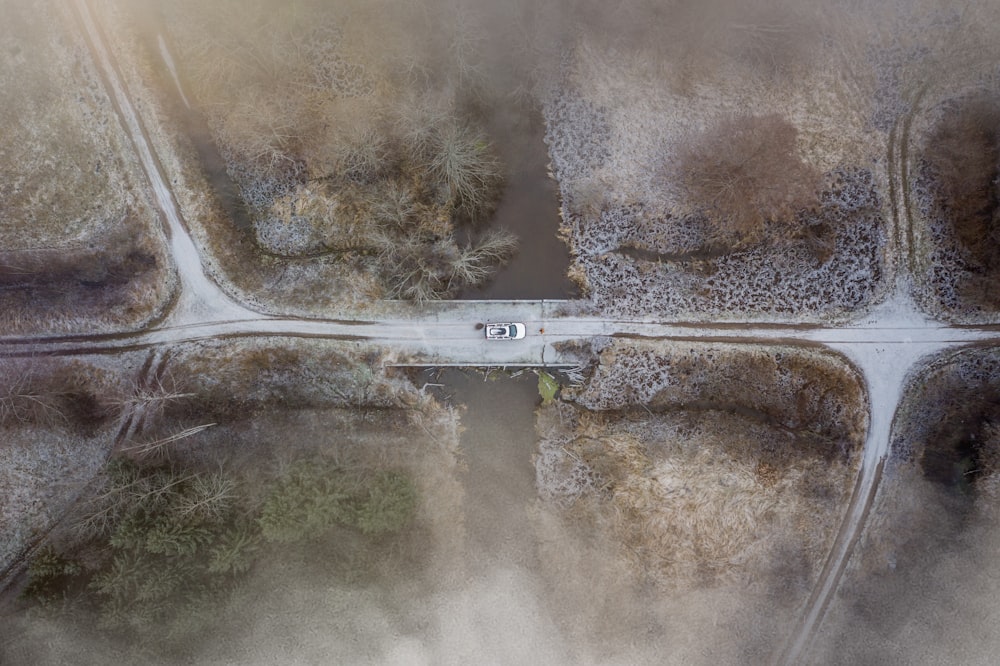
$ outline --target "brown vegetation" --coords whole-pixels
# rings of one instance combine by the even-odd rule
[[[16,425],[29,425],[44,428],[60,427],[90,435],[117,414],[113,404],[94,368],[80,362],[21,361],[8,359],[2,363],[2,384],[0,388],[0,428]]]
[[[980,630],[995,611],[1000,570],[996,556],[1000,531],[1000,441],[996,425],[1000,422],[1000,349],[975,347],[942,353],[914,370],[894,419],[891,450],[865,532],[855,551],[855,563],[847,572],[839,596],[822,628],[824,650],[817,662],[829,655],[845,655],[839,663],[879,663],[900,658],[899,646],[887,647],[903,626],[913,639],[906,642],[909,663],[957,660],[967,663],[990,662],[997,645]]]
[[[678,160],[679,179],[692,205],[706,212],[709,244],[735,249],[766,240],[771,241],[798,236],[803,230],[797,219],[799,213],[819,208],[821,182],[820,173],[799,156],[796,144],[797,129],[781,116],[773,114],[764,116],[735,116],[722,118],[698,136],[690,138],[680,150]]]
[[[995,308],[1000,304],[1000,222],[1000,100],[993,94],[980,91],[945,106],[927,141],[923,156],[929,167],[937,200],[935,206],[961,248],[967,271],[962,295],[973,303]]]
[[[962,100],[943,115],[929,138],[925,155],[937,179],[943,204],[950,214],[957,238],[977,263],[992,267],[1000,256],[1000,225],[997,220],[998,212],[997,174],[1000,167],[1000,100],[984,92]]]
[[[807,590],[833,537],[838,511],[848,496],[864,432],[864,397],[859,378],[838,359],[792,349],[750,351],[720,346],[686,345],[670,350],[648,345],[618,343],[606,349],[595,375],[579,390],[539,414],[538,428],[543,440],[538,465],[541,494],[564,508],[567,517],[611,530],[631,573],[651,578],[667,588],[687,588],[735,582],[777,585],[794,597]]]
[[[476,109],[475,56],[460,47],[461,38],[446,31],[439,38],[458,44],[441,63],[434,44],[423,43],[409,34],[434,11],[394,5],[379,15],[351,2],[350,22],[342,23],[347,9],[297,2],[279,13],[267,2],[242,3],[235,13],[197,3],[180,3],[171,9],[172,24],[186,27],[175,32],[180,61],[249,212],[259,251],[279,261],[298,260],[297,269],[317,273],[316,289],[324,286],[320,275],[331,262],[361,274],[352,286],[377,284],[382,296],[420,300],[449,296],[463,286],[479,284],[510,257],[515,241],[507,233],[498,245],[498,230],[479,243],[480,231],[461,227],[487,218],[498,200],[505,173]],[[376,35],[385,48],[375,52],[364,46]]]
[[[6,4],[0,34],[0,50],[6,55],[0,64],[0,125],[5,133],[0,151],[0,306],[5,312],[0,329],[5,335],[50,332],[110,331],[140,325],[157,315],[169,294],[170,271],[157,220],[145,201],[143,176],[136,163],[128,159],[131,149],[88,61],[79,55],[83,48],[76,35],[67,34],[71,24],[61,9],[45,1],[33,6],[15,2]]]
[[[973,349],[940,356],[924,368],[917,381],[911,382],[901,408],[900,431],[895,438],[893,453],[896,465],[911,469],[914,474],[980,507],[992,511],[1000,473],[997,427],[1000,422],[1000,359],[995,349]],[[993,488],[985,497],[979,497],[980,491],[987,487]]]

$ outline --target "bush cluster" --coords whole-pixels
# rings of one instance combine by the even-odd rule
[[[92,614],[97,627],[112,634],[165,647],[182,645],[184,640],[210,630],[217,612],[234,586],[253,566],[265,549],[320,538],[336,525],[353,531],[363,539],[397,535],[413,520],[417,498],[411,478],[398,471],[348,472],[321,462],[309,461],[295,465],[274,483],[260,507],[233,474],[193,472],[166,463],[142,464],[116,457],[105,467],[103,487],[88,500],[77,543],[59,550],[49,547],[42,549],[29,566],[29,581],[22,596],[43,608],[88,622]]]
[[[934,216],[941,220],[948,234],[958,246],[964,273],[961,295],[970,304],[994,308],[1000,305],[1000,212],[1000,100],[988,93],[979,93],[956,100],[946,105],[929,137],[923,154],[934,197]]]
[[[368,535],[378,535],[398,531],[412,520],[416,504],[416,492],[411,480],[399,472],[381,471],[365,478],[351,474],[333,465],[314,462],[298,464],[278,483],[265,502],[258,521],[264,538],[270,541],[292,543],[314,538],[335,525],[353,527]]]
[[[681,149],[678,161],[679,179],[693,205],[705,211],[709,244],[733,248],[740,248],[766,239],[797,234],[797,215],[802,211],[819,209],[822,174],[799,157],[796,144],[797,129],[779,114],[762,116],[736,116],[722,118],[700,135],[691,138]]]
[[[256,211],[260,228],[302,229],[301,237],[272,250],[297,254],[296,242],[316,253],[355,253],[367,257],[367,264],[379,274],[387,296],[421,301],[449,295],[463,286],[480,284],[513,254],[517,244],[513,236],[501,231],[488,232],[475,242],[461,244],[454,235],[458,224],[485,219],[495,205],[503,180],[502,167],[486,135],[468,123],[418,110],[337,132],[319,152],[321,156],[306,162],[307,180],[283,196],[269,200]]]
[[[459,225],[485,220],[495,207],[504,181],[504,168],[469,98],[475,85],[461,77],[449,79],[456,63],[438,64],[434,73],[420,69],[433,50],[425,44],[392,44],[378,57],[349,46],[358,35],[345,33],[337,9],[295,4],[279,17],[268,4],[255,2],[241,9],[235,24],[223,20],[217,10],[189,7],[180,11],[186,21],[199,17],[225,22],[227,30],[204,41],[177,36],[193,48],[182,57],[191,69],[195,95],[209,114],[210,125],[253,220],[258,246],[279,258],[333,257],[376,278],[387,297],[421,300],[448,296],[464,286],[480,284],[513,253],[514,238],[498,231],[480,240],[472,228],[461,234],[473,239],[465,242],[455,236]],[[401,19],[388,15],[369,27],[361,17],[351,21],[352,31],[385,31]]]

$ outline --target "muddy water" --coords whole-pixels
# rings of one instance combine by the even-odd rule
[[[486,123],[507,168],[507,184],[496,211],[484,229],[504,228],[518,236],[520,242],[517,255],[486,284],[458,293],[458,299],[516,299],[573,298],[579,296],[579,290],[567,277],[570,260],[567,245],[557,237],[560,222],[558,191],[555,183],[548,173],[548,153],[543,141],[544,125],[537,109],[525,109],[512,104],[501,103],[492,109]],[[232,222],[252,241],[253,229],[249,215],[202,115],[188,106],[177,84],[184,85],[184,68],[170,67],[170,42],[166,40],[167,26],[155,2],[148,1],[137,4],[135,13],[142,43],[151,61],[156,64],[160,88],[167,92],[169,110],[195,148],[204,173],[220,204]]]
[[[464,290],[459,294],[458,299],[510,299],[573,298],[579,296],[579,289],[567,277],[570,259],[567,245],[557,236],[560,224],[558,191],[555,183],[548,173],[548,153],[543,140],[544,126],[539,113],[502,108],[489,120],[489,128],[508,170],[507,184],[498,208],[489,223],[490,228],[504,228],[516,234],[520,240],[518,254],[485,285]]]
[[[481,564],[510,564],[531,568],[535,559],[534,532],[526,511],[537,497],[533,456],[537,448],[534,427],[534,410],[539,401],[536,376],[528,371],[515,378],[505,377],[484,379],[480,373],[455,369],[423,371],[417,381],[418,386],[425,381],[444,385],[437,390],[438,397],[465,408],[462,417],[461,451],[466,470],[462,478],[465,489],[465,521],[470,559]]]

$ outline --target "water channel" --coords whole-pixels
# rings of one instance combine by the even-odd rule
[[[485,284],[462,290],[457,296],[459,300],[576,298],[580,290],[567,276],[570,260],[568,248],[558,236],[560,221],[558,187],[548,171],[548,152],[543,140],[544,124],[538,110],[501,96],[500,103],[490,108],[486,121],[487,129],[506,167],[507,179],[502,197],[490,221],[481,229],[473,230],[473,235],[492,228],[504,228],[519,237],[518,253]],[[176,53],[171,56],[165,21],[155,3],[149,3],[144,11],[137,11],[139,36],[158,77],[155,83],[163,92],[167,108],[196,151],[201,168],[217,200],[233,224],[252,242],[254,237],[250,218],[236,185],[227,172],[225,162],[216,145],[203,115],[187,105],[175,82],[184,85],[184,68],[169,68],[167,58],[177,61]],[[469,235],[469,230],[459,229],[459,237]]]
[[[480,372],[455,369],[430,369],[420,372],[415,381],[419,386],[425,382],[440,385],[435,388],[436,396],[447,403],[464,408],[462,415],[461,453],[465,468],[462,479],[465,490],[465,525],[468,538],[467,549],[472,561],[484,565],[502,564],[532,570],[535,557],[535,544],[527,510],[536,499],[534,457],[537,448],[534,424],[534,409],[540,401],[535,374],[526,371],[515,377],[494,371],[485,376]]]
[[[516,234],[521,241],[516,256],[488,282],[480,287],[465,289],[458,295],[459,299],[509,299],[576,298],[580,291],[567,276],[570,260],[568,247],[558,236],[560,221],[557,185],[548,172],[548,152],[543,140],[544,124],[537,110],[499,109],[489,121],[489,128],[508,171],[506,188],[490,223],[490,227],[501,227]]]

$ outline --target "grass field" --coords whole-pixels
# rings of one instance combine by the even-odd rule
[[[666,605],[687,599],[699,609],[716,593],[730,596],[733,605],[725,613],[732,626],[755,627],[746,647],[765,657],[813,586],[832,542],[851,491],[867,423],[863,385],[849,365],[834,356],[784,348],[748,349],[725,345],[632,343],[617,342],[602,350],[599,365],[589,380],[537,414],[540,451],[536,464],[545,530],[574,535],[599,563],[589,565],[606,577],[621,577],[658,589],[657,598]],[[760,603],[769,606],[767,619],[743,613]],[[697,625],[696,614],[684,619]],[[577,585],[567,579],[567,591]],[[718,646],[730,644],[718,636]]]
[[[0,47],[5,55],[0,66],[0,122],[4,128],[0,148],[0,297],[6,312],[0,331],[11,334],[118,330],[136,327],[156,315],[170,293],[171,272],[158,222],[150,206],[143,177],[126,138],[117,121],[67,9],[48,2],[33,4],[9,1],[3,7],[5,19],[0,29]]]

